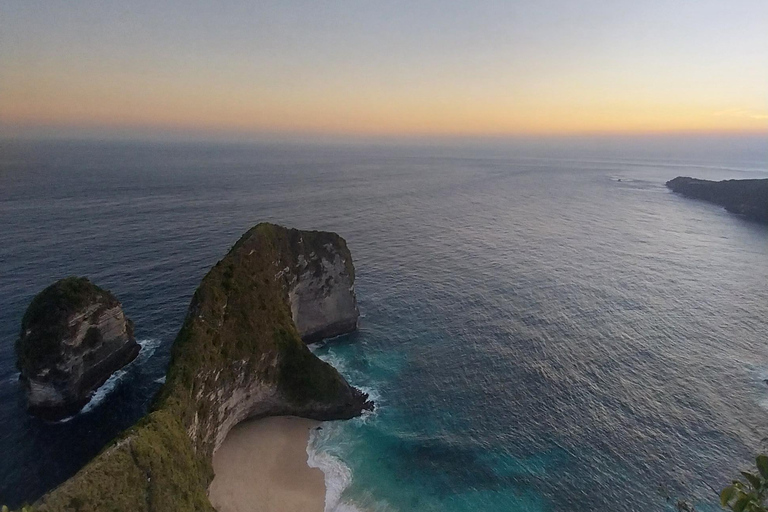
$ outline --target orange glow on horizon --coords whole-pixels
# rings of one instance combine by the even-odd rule
[[[121,3],[95,3],[88,9],[59,2],[12,2],[0,8],[4,23],[0,38],[0,135],[43,129],[64,132],[71,129],[204,132],[222,134],[283,134],[427,136],[479,136],[660,133],[768,133],[768,24],[768,4],[763,0],[733,0],[729,2],[514,2],[495,0],[450,3],[430,2],[412,4],[408,9],[384,3],[344,1],[309,5],[299,2],[240,2],[225,8],[212,4],[189,5],[172,2],[130,7]]]
[[[63,105],[16,102],[12,105],[0,105],[0,125],[32,129],[36,127],[56,128],[153,129],[180,131],[199,131],[244,134],[274,133],[279,134],[302,133],[310,134],[388,136],[471,136],[669,133],[768,133],[768,122],[759,114],[746,113],[729,116],[716,115],[715,109],[668,106],[657,108],[629,105],[608,105],[594,108],[540,105],[518,106],[511,104],[496,106],[478,105],[452,109],[439,104],[405,105],[399,108],[385,108],[375,105],[334,104],[308,105],[243,105],[239,108],[196,107],[179,102],[141,109],[125,104],[91,104],[85,107],[67,102]]]
[[[250,134],[288,134],[426,136],[477,136],[661,133],[768,133],[768,112],[752,90],[748,94],[719,85],[691,89],[674,81],[642,83],[640,77],[634,81],[623,75],[597,74],[582,70],[563,70],[562,77],[538,76],[519,77],[499,71],[486,81],[476,83],[459,78],[426,76],[422,81],[394,86],[355,75],[347,82],[331,74],[317,76],[312,83],[266,84],[259,74],[244,77],[203,75],[194,77],[151,74],[143,75],[120,69],[103,70],[97,66],[79,73],[55,64],[33,69],[23,62],[8,70],[0,100],[0,128],[7,130],[45,128],[142,129]]]

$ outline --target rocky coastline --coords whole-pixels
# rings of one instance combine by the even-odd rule
[[[164,384],[147,416],[120,436],[74,476],[33,504],[37,511],[214,511],[208,497],[208,488],[213,478],[212,455],[232,428],[245,419],[284,415],[320,420],[349,419],[374,406],[366,394],[348,384],[335,369],[312,354],[304,342],[321,336],[342,334],[356,328],[358,315],[354,287],[354,270],[351,255],[343,238],[333,233],[289,229],[272,224],[259,224],[244,234],[224,258],[209,271],[194,294],[183,325],[173,345],[172,356]]]

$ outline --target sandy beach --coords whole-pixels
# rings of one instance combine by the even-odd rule
[[[306,450],[310,430],[320,424],[315,421],[292,417],[275,417],[244,422],[234,427],[213,457],[215,476],[210,488],[210,500],[218,512],[323,512],[325,497],[324,474],[318,469],[308,467]]]

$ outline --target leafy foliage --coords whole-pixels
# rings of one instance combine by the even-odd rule
[[[732,512],[768,512],[765,501],[768,496],[768,456],[760,454],[756,458],[756,464],[757,472],[740,472],[744,480],[734,480],[731,485],[727,486],[719,493],[720,503],[723,508]],[[676,500],[675,509],[679,512],[696,512],[695,507],[684,500]]]
[[[768,456],[764,455],[759,455],[756,459],[757,472],[741,472],[743,480],[735,480],[721,491],[720,496],[721,505],[734,512],[768,512],[765,503],[768,492]]]

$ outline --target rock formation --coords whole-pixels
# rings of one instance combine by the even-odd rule
[[[675,192],[691,198],[704,200],[722,206],[729,212],[742,215],[752,220],[768,224],[768,179],[728,180],[718,182],[687,177],[678,177],[667,182],[666,186]]]
[[[294,230],[289,233],[289,254],[296,257],[281,271],[288,280],[288,294],[292,317],[301,338],[308,343],[350,332],[356,329],[359,315],[354,290],[354,269],[349,251],[343,239],[331,233],[304,233]],[[305,242],[307,235],[312,239]],[[305,250],[310,245],[313,249]]]
[[[114,373],[136,357],[140,349],[133,336],[133,324],[123,313],[120,302],[109,292],[100,288],[84,278],[70,277],[59,281],[48,287],[34,298],[23,317],[21,331],[16,347],[21,380],[27,392],[29,412],[47,419],[60,419],[78,412],[90,399],[93,392]]]
[[[206,492],[213,476],[210,459],[233,425],[247,418],[274,415],[293,415],[322,420],[347,419],[373,407],[366,394],[350,386],[335,369],[312,354],[301,339],[301,332],[315,337],[319,333],[338,333],[343,328],[355,328],[351,318],[357,319],[353,288],[354,273],[351,257],[343,239],[332,233],[297,231],[270,224],[260,224],[248,231],[204,278],[193,296],[186,319],[174,343],[166,380],[149,413],[73,477],[39,500],[34,510],[43,511],[213,511]],[[311,304],[314,296],[320,304]]]

